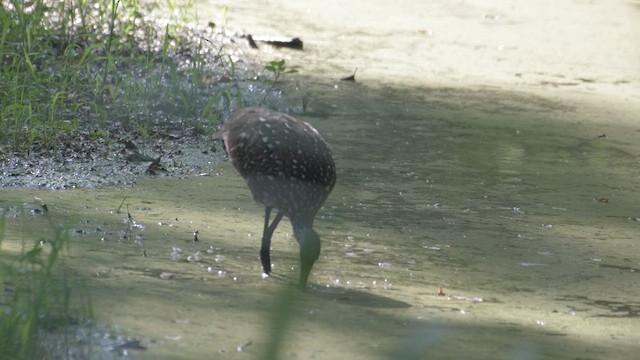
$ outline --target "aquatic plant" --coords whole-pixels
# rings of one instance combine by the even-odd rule
[[[0,250],[0,281],[3,285],[0,296],[0,352],[6,359],[46,359],[54,357],[51,347],[44,339],[49,334],[54,333],[58,334],[57,339],[64,340],[55,344],[57,354],[69,352],[71,334],[67,331],[72,323],[80,321],[92,321],[92,313],[89,298],[85,299],[80,308],[72,307],[72,303],[79,295],[72,288],[66,278],[62,252],[69,242],[69,229],[65,227],[56,227],[53,236],[40,238],[32,243],[23,242],[20,254],[14,254]],[[9,210],[5,210],[0,217],[0,246],[3,245],[6,221],[4,216]]]
[[[276,85],[277,85],[280,78],[283,74],[289,74],[298,72],[296,69],[287,69],[285,58],[280,60],[275,60],[271,61],[264,66],[264,70],[271,73],[274,79],[265,79],[262,81],[270,86],[265,90],[264,97],[260,100],[259,104],[264,104],[266,99],[272,91],[274,91]]]

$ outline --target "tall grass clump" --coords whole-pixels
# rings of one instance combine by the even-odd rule
[[[72,322],[77,322],[79,310],[70,308],[74,295],[64,273],[64,264],[61,257],[63,250],[69,242],[69,231],[65,228],[57,228],[50,239],[41,238],[31,244],[23,243],[22,250],[19,254],[8,253],[2,250],[5,226],[5,219],[3,215],[0,219],[0,282],[3,286],[0,293],[0,353],[4,359],[49,359],[69,352],[71,334],[66,333]],[[56,351],[52,353],[52,345],[43,340],[50,333],[58,334],[57,339],[64,339],[55,345]],[[91,320],[91,310],[88,301],[83,307],[85,320]]]
[[[219,114],[214,109],[225,100],[225,94],[235,95],[236,87],[216,81],[232,70],[229,57],[224,53],[225,45],[213,28],[196,29],[185,22],[187,10],[170,0],[166,4],[181,15],[162,18],[149,16],[159,12],[160,2],[131,0],[0,0],[0,151],[18,154],[35,152],[45,155],[55,150],[61,140],[77,136],[112,137],[135,136],[142,128],[147,135],[155,128],[166,127],[167,123],[189,130],[216,121]]]

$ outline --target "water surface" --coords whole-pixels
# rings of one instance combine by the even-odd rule
[[[339,82],[335,76],[301,74],[283,87],[288,101],[295,106],[305,94],[310,97],[308,112],[293,114],[312,123],[332,146],[338,169],[338,183],[315,222],[323,244],[321,257],[311,273],[309,292],[302,294],[289,291],[297,276],[298,249],[288,224],[284,221],[272,239],[273,278],[263,279],[258,255],[263,213],[229,163],[209,163],[209,175],[178,179],[144,178],[129,188],[51,192],[25,189],[0,190],[0,198],[6,203],[37,207],[36,196],[47,203],[54,223],[69,224],[74,238],[65,263],[91,294],[98,319],[141,339],[147,350],[135,352],[130,357],[144,359],[261,358],[278,340],[281,359],[487,358],[492,359],[633,358],[637,352],[640,283],[639,202],[640,176],[636,94],[610,95],[611,78],[606,77],[604,95],[583,85],[577,92],[563,88],[503,86],[457,82],[465,76],[444,76],[432,83],[422,74],[398,87],[400,66],[388,66],[390,78],[354,83]],[[8,220],[3,249],[18,249],[22,241],[51,232],[44,217],[23,211]],[[307,64],[323,52],[310,49],[311,60],[291,52],[259,54],[264,57],[283,55]],[[379,32],[359,30],[357,39],[380,40]],[[443,7],[441,12],[463,20],[465,12]],[[275,16],[263,21],[282,30]],[[518,22],[504,25],[507,34]]]
[[[638,272],[640,265],[638,242],[638,157],[627,150],[632,146],[601,135],[582,125],[570,125],[555,118],[577,116],[570,106],[539,98],[521,105],[535,108],[528,111],[506,111],[498,104],[506,93],[447,89],[402,91],[390,89],[368,89],[352,84],[327,93],[323,117],[299,116],[313,123],[332,145],[338,165],[339,182],[315,223],[323,238],[322,254],[312,273],[309,293],[297,295],[284,314],[293,318],[280,349],[283,358],[379,358],[416,357],[461,358],[572,358],[597,354],[625,358],[634,351],[638,327]],[[44,199],[57,222],[71,224],[74,237],[67,263],[90,290],[98,317],[142,339],[149,349],[135,354],[134,358],[228,358],[240,356],[259,357],[268,346],[278,306],[297,276],[297,246],[287,222],[273,235],[274,278],[262,280],[258,255],[262,213],[229,163],[211,165],[211,175],[184,179],[143,179],[132,188],[70,191],[2,190],[4,201],[35,206],[34,196]],[[7,235],[16,239],[46,232],[45,220],[26,213],[10,220]],[[459,106],[443,107],[437,103],[453,96]],[[126,208],[136,223],[126,224]],[[121,214],[114,212],[126,196]],[[199,242],[192,242],[197,229]]]

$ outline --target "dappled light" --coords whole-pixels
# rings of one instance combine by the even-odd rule
[[[330,0],[324,6],[279,1],[277,6],[244,3],[225,8],[220,1],[197,1],[199,28],[213,29],[227,54],[205,78],[190,77],[189,67],[154,78],[166,57],[159,42],[155,48],[150,79],[180,82],[173,96],[191,79],[199,81],[185,119],[172,108],[161,108],[159,123],[138,118],[134,129],[103,127],[98,135],[74,127],[96,163],[75,156],[58,167],[58,160],[85,150],[68,152],[65,146],[45,147],[38,141],[3,154],[0,197],[0,266],[9,270],[1,274],[0,325],[16,330],[9,321],[31,319],[23,279],[41,279],[45,289],[62,289],[37,307],[48,311],[31,337],[42,342],[33,352],[54,350],[54,358],[133,359],[623,359],[636,357],[639,326],[640,216],[639,72],[629,59],[638,54],[632,35],[640,30],[637,5],[561,0],[552,9],[532,0],[508,5],[490,0],[467,2],[347,3]],[[271,107],[312,125],[331,148],[338,182],[314,204],[313,228],[320,236],[322,249],[309,274],[305,291],[299,289],[300,247],[289,221],[284,218],[272,235],[268,277],[260,257],[264,211],[212,134],[235,106],[239,104]],[[605,34],[611,34],[625,51],[607,69],[605,56],[592,52],[612,49]],[[250,39],[300,38],[305,48],[274,47],[267,40],[250,44]],[[109,69],[118,81],[141,81],[146,77],[117,77],[118,69]],[[145,100],[144,108],[161,104],[160,95]],[[571,18],[599,20],[588,28]],[[131,99],[118,97],[110,106],[116,108]],[[159,17],[166,20],[180,12],[176,8]],[[46,267],[51,253],[57,254],[55,266]],[[49,149],[34,156],[24,149]],[[587,48],[579,29],[593,41]],[[65,143],[72,138],[66,133],[57,139]],[[268,138],[265,147],[281,140]],[[175,61],[189,60],[177,53]]]

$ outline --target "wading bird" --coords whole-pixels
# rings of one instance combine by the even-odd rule
[[[265,207],[265,218],[260,255],[264,273],[269,275],[271,271],[270,252],[271,237],[282,217],[286,216],[290,219],[295,237],[300,247],[300,267],[299,286],[304,289],[314,263],[318,259],[321,245],[319,236],[313,229],[314,218],[334,187],[336,180],[335,164],[328,144],[312,126],[289,115],[264,108],[248,107],[234,111],[213,138],[223,139],[229,157],[235,168],[245,180],[252,193],[254,200]],[[277,211],[275,218],[270,222],[271,210]]]

